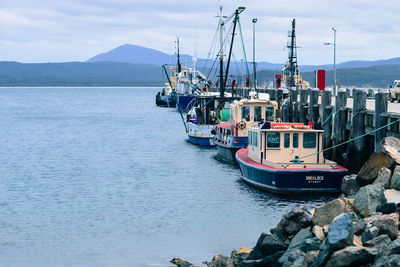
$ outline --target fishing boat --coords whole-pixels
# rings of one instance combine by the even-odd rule
[[[280,193],[303,193],[330,192],[337,193],[341,191],[342,178],[349,173],[347,169],[339,165],[335,162],[325,159],[322,152],[323,131],[320,125],[311,123],[307,125],[300,123],[288,123],[264,122],[258,126],[249,129],[249,143],[247,148],[241,149],[236,153],[236,159],[240,167],[242,178],[245,182],[259,189]]]
[[[221,122],[227,121],[229,118],[229,101],[232,101],[232,97],[220,98],[218,94],[212,93],[208,93],[200,96],[196,97],[196,105],[192,107],[190,111],[187,113],[185,126],[188,137],[189,142],[193,143],[193,144],[205,147],[213,147],[216,145],[212,140],[213,135],[212,132],[214,126]]]
[[[239,99],[230,93],[225,92],[225,90],[228,80],[229,69],[235,33],[236,26],[239,20],[239,15],[245,8],[240,6],[231,16],[227,17],[222,15],[222,7],[220,7],[220,12],[218,30],[220,34],[220,47],[218,55],[219,59],[219,84],[219,92],[214,93],[208,92],[200,95],[196,97],[196,103],[187,114],[186,121],[184,121],[185,128],[189,141],[194,144],[206,147],[212,147],[216,145],[212,140],[213,135],[212,130],[218,123],[229,120],[229,106],[231,102]],[[231,36],[231,42],[229,47],[229,51],[225,69],[224,68],[224,40],[225,24],[233,18],[233,28]]]
[[[218,156],[223,160],[231,163],[235,163],[235,154],[239,149],[247,147],[248,143],[248,129],[254,126],[258,125],[258,123],[266,121],[274,121],[277,115],[278,103],[275,101],[269,101],[269,94],[256,94],[253,90],[250,93],[250,99],[243,99],[239,101],[235,101],[230,104],[230,117],[229,121],[218,124],[213,130],[214,136],[212,140],[217,147],[218,151]]]

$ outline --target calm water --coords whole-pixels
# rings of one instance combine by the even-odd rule
[[[1,88],[0,93],[0,255],[0,266],[169,266],[168,261],[177,255],[199,265],[202,260],[210,260],[215,253],[229,254],[231,250],[244,246],[253,247],[261,231],[267,231],[278,223],[282,215],[298,203],[314,206],[325,199],[321,197],[307,198],[285,198],[257,191],[240,181],[240,169],[216,160],[216,150],[201,149],[188,143],[179,114],[173,110],[155,107],[154,100],[157,88]]]

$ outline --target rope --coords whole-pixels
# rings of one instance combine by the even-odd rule
[[[334,111],[334,109],[333,109],[330,114],[322,124],[321,126],[322,126],[333,116],[337,113],[338,113],[340,109],[338,111]]]
[[[299,158],[300,159],[301,159],[312,156],[313,155],[319,154],[332,149],[343,145],[356,140],[360,138],[362,138],[372,133],[374,133],[391,125],[395,123],[400,121],[400,119],[398,119],[390,123],[380,127],[374,130],[357,137],[356,137],[344,142],[333,146],[322,150],[318,152],[313,153]]]

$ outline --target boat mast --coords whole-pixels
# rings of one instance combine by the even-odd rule
[[[288,82],[287,87],[290,87],[295,86],[295,79],[294,77],[297,66],[297,59],[296,42],[295,23],[295,19],[293,19],[292,22],[292,29],[290,34],[289,35],[290,39],[290,43],[288,44],[287,48],[289,48],[289,60],[288,65],[290,73],[289,81]]]
[[[180,48],[179,41],[179,37],[177,37],[177,72],[180,73],[181,71],[180,56]]]
[[[225,89],[228,76],[229,67],[231,58],[233,45],[235,33],[236,27],[236,25],[239,19],[239,14],[246,8],[242,7],[240,7],[235,11],[234,16],[235,16],[233,22],[234,23],[233,28],[232,36],[231,40],[230,49],[228,57],[227,65],[226,70],[224,84],[223,89],[224,87]]]
[[[220,30],[220,50],[219,54],[220,60],[220,97],[223,98],[224,96],[224,88],[225,90],[224,83],[223,64],[223,46],[224,40],[223,36],[224,22],[222,12],[222,6],[220,6],[220,14],[219,18]]]

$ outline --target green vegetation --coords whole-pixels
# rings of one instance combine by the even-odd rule
[[[362,68],[355,68],[337,69],[337,79],[340,80],[343,86],[370,87],[376,87],[385,88],[389,85],[392,85],[394,80],[400,79],[400,65],[380,65],[382,66],[377,66]],[[269,70],[266,70],[257,72],[257,79],[259,82],[259,84],[272,80],[275,74],[279,74],[280,70],[273,71]],[[314,78],[314,72],[303,72],[303,79],[310,82],[311,86]],[[333,71],[327,71],[326,76],[326,82],[327,86],[332,86],[333,82]]]
[[[166,82],[166,78],[162,72],[161,67],[148,64],[138,64],[111,62],[90,62],[46,63],[27,64],[14,62],[0,62],[0,86],[161,86]],[[386,87],[392,84],[395,79],[400,79],[400,65],[382,65],[374,67],[337,69],[337,77],[341,82],[343,86],[372,87]],[[257,73],[257,79],[260,84],[273,80],[275,74],[280,73],[280,70],[262,70]],[[303,72],[303,78],[312,84],[314,72]],[[331,86],[333,79],[333,71],[327,71],[326,78],[327,86]]]

